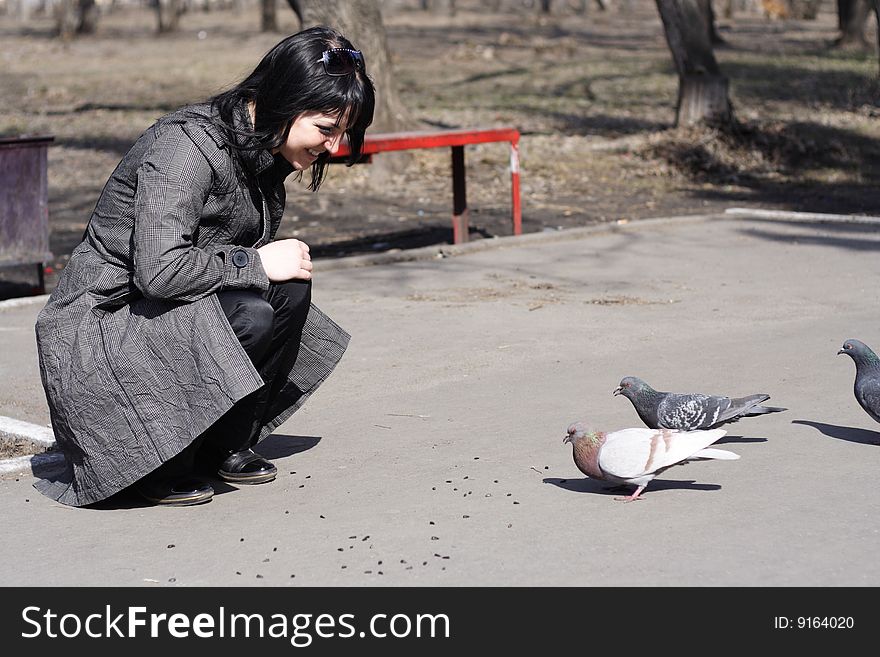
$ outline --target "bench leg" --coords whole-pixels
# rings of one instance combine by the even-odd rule
[[[453,243],[458,244],[468,241],[469,226],[466,196],[464,146],[452,146],[453,214],[452,218],[453,230]]]
[[[37,285],[38,294],[42,295],[46,293],[45,276],[45,263],[38,263],[38,287]]]
[[[514,236],[522,234],[521,217],[520,180],[519,166],[518,144],[511,141],[510,163],[511,179],[512,209],[512,228]]]

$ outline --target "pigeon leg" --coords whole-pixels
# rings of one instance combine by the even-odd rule
[[[645,486],[639,486],[632,495],[624,497],[617,497],[613,499],[620,501],[629,502],[644,499],[640,495],[645,488]]]

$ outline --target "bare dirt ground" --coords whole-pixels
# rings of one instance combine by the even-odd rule
[[[459,2],[454,16],[442,7],[426,12],[397,3],[382,3],[395,72],[410,129],[515,125],[521,132],[523,230],[529,233],[624,219],[703,213],[739,206],[835,213],[880,214],[880,90],[876,52],[831,50],[827,45],[837,34],[832,2],[826,2],[815,21],[772,21],[751,13],[718,20],[724,42],[715,53],[727,77],[739,126],[731,131],[673,129],[677,80],[654,3],[644,0],[599,13],[591,2],[583,14],[560,2],[555,14],[543,19],[521,2],[504,2],[496,12],[479,2]],[[56,141],[49,151],[49,188],[52,262],[49,289],[81,235],[104,181],[135,138],[161,114],[210,95],[244,76],[281,35],[260,33],[256,7],[186,14],[179,33],[156,37],[152,11],[122,8],[102,17],[97,34],[64,44],[53,36],[51,19],[0,17],[0,134],[52,134]],[[390,172],[379,166],[335,167],[316,196],[292,179],[281,236],[296,236],[310,243],[317,256],[329,257],[451,242],[451,197],[448,149],[414,152]],[[510,187],[506,144],[488,144],[467,148],[471,240],[510,234]],[[16,296],[28,284],[0,269],[0,297]],[[279,8],[282,34],[300,29],[292,12]]]

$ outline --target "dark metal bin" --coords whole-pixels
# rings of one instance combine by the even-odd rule
[[[39,293],[45,293],[44,266],[54,258],[49,249],[48,197],[47,182],[47,153],[49,144],[55,139],[51,136],[30,136],[8,137],[0,136],[0,267],[38,265]]]

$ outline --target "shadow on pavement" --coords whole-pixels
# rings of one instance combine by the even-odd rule
[[[302,452],[312,448],[320,442],[321,436],[296,436],[281,434],[272,434],[262,441],[255,450],[268,459],[278,459]],[[104,500],[81,508],[96,510],[119,510],[151,507],[155,505],[143,499],[130,486]],[[35,478],[54,480],[63,475],[66,469],[64,459],[32,463],[32,473]],[[200,476],[210,483],[214,490],[215,497],[238,490],[238,488],[214,476]]]
[[[819,235],[803,233],[795,234],[788,232],[775,233],[768,230],[744,229],[739,232],[750,237],[759,238],[785,244],[800,245],[809,245],[833,247],[856,251],[873,252],[880,251],[880,240],[871,240],[859,235],[850,237]]]
[[[735,443],[752,443],[767,442],[767,438],[751,437],[747,437],[736,435],[726,435],[712,444],[717,445]]]
[[[156,507],[157,505],[142,498],[133,488],[129,487],[104,500],[80,508],[100,511],[121,510]],[[199,477],[209,482],[214,491],[214,497],[228,493],[237,491],[238,488],[214,477]],[[203,504],[173,508],[178,509],[197,508]]]
[[[574,479],[544,478],[543,483],[551,484],[572,492],[610,495],[631,494],[634,490],[633,486],[616,486],[607,482],[585,478]],[[648,486],[642,495],[665,490],[687,489],[694,490],[718,490],[722,487],[717,484],[698,484],[693,480],[681,480],[655,479]]]
[[[842,440],[863,444],[880,445],[880,434],[876,431],[830,424],[805,420],[793,420],[791,424],[798,424],[812,427],[818,430],[827,436]]]
[[[268,436],[255,447],[255,451],[270,460],[282,458],[306,451],[314,447],[321,441],[321,437],[317,436],[297,436],[281,434],[273,434]]]

